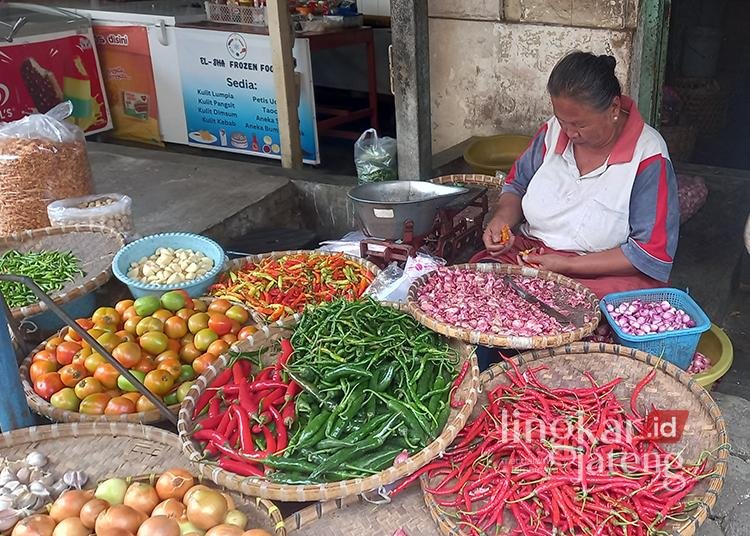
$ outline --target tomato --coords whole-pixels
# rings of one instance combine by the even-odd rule
[[[160,309],[156,311],[151,315],[150,316],[159,320],[163,323],[172,316],[174,316],[172,312],[166,309]]]
[[[194,304],[192,299],[187,291],[183,289],[178,289],[174,292],[177,292],[183,295],[185,299],[185,305],[184,307],[191,309],[193,308]]]
[[[193,308],[196,312],[206,312],[207,310],[208,305],[205,301],[201,300],[197,299],[199,300],[193,300],[194,305]]]
[[[40,361],[48,361],[53,362],[57,364],[58,363],[56,355],[56,349],[54,352],[47,350],[41,350],[34,355],[32,359],[33,362]],[[76,343],[71,343],[74,344]]]
[[[181,384],[184,382],[191,381],[195,379],[196,375],[194,370],[191,365],[183,364],[180,368],[180,374],[175,382]]]
[[[232,305],[232,303],[225,299],[213,299],[208,305],[208,313],[219,313],[224,314]]]
[[[93,375],[96,379],[100,381],[102,385],[105,389],[112,389],[116,387],[119,373],[113,365],[105,362],[97,367]]]
[[[55,392],[59,391],[65,387],[60,378],[60,375],[56,372],[49,372],[42,375],[34,382],[34,390],[38,395],[47,400],[50,400],[50,398]]]
[[[118,388],[114,388],[110,389],[103,390],[103,394],[107,395],[109,399],[119,396],[123,395],[122,394],[121,390],[117,389]]]
[[[178,402],[181,403],[186,397],[193,383],[192,381],[186,381],[181,383],[176,392]]]
[[[32,363],[29,368],[29,377],[33,386],[38,378],[47,373],[52,372],[56,372],[59,366],[55,360],[55,362],[43,360],[39,360]]]
[[[142,359],[142,351],[140,345],[134,342],[122,342],[112,351],[112,355],[120,364],[129,369],[134,367]]]
[[[192,309],[185,308],[178,310],[175,314],[176,317],[177,315],[180,319],[181,318],[187,322],[187,320],[196,312]]]
[[[136,333],[139,337],[149,332],[163,332],[164,327],[164,323],[157,318],[153,317],[145,317],[137,324],[136,329]]]
[[[153,411],[157,408],[152,404],[150,400],[143,395],[141,395],[136,403],[136,408],[137,412],[142,412]]]
[[[152,295],[148,295],[137,298],[134,303],[134,306],[137,313],[140,316],[146,317],[151,315],[159,309],[160,309],[161,305],[158,297]]]
[[[186,299],[184,295],[178,292],[174,291],[169,291],[161,296],[161,306],[165,309],[172,311],[177,311],[185,307]]]
[[[134,305],[134,300],[130,299],[125,299],[127,300],[122,300],[117,303],[114,308],[120,315],[121,319],[126,310],[127,310]]]
[[[178,316],[171,316],[164,322],[164,331],[170,339],[179,339],[185,336],[188,332],[188,326],[186,321]]]
[[[51,396],[50,401],[51,405],[56,408],[71,411],[78,411],[80,402],[74,391],[71,387],[65,387]]]
[[[202,330],[207,328],[210,317],[207,313],[196,313],[189,318],[187,322],[189,330],[191,333],[195,334]]]
[[[87,377],[79,381],[74,388],[75,393],[78,398],[82,400],[92,394],[99,393],[103,392],[103,387],[100,381],[95,378],[91,377]]]
[[[147,352],[154,355],[158,355],[166,350],[168,346],[168,337],[163,332],[152,332],[154,331],[146,333],[139,338],[139,345]]]
[[[155,370],[148,373],[145,378],[144,384],[149,391],[162,397],[170,391],[174,384],[174,377],[168,372],[164,370]]]
[[[123,342],[114,332],[109,333],[105,333],[97,338],[97,342],[103,346],[107,351],[111,353],[117,346]]]
[[[54,354],[56,349],[59,344],[63,342],[62,338],[58,336],[54,336],[56,337],[52,337],[46,341],[44,349]]]
[[[136,386],[123,376],[118,376],[117,387],[121,390],[127,392],[137,392]],[[146,375],[144,372],[136,370],[130,370],[131,374],[139,381],[143,383]]]
[[[164,397],[164,403],[169,406],[175,405],[179,403],[176,390],[171,392]]]
[[[136,315],[127,319],[123,325],[123,329],[129,333],[136,334],[136,330],[138,325],[142,319],[142,317]]]
[[[129,392],[125,393],[121,396],[130,400],[135,404],[137,404],[138,400],[140,399],[142,395],[138,392],[137,391],[135,392]]]
[[[94,329],[97,329],[107,333],[115,333],[118,329],[118,324],[101,321],[94,324]]]
[[[233,334],[237,334],[241,330],[242,326],[240,323],[234,320],[231,320],[231,326],[230,333]]]
[[[157,365],[157,370],[162,370],[167,371],[175,380],[180,377],[181,371],[181,364],[179,359],[166,359]]]
[[[239,340],[238,339],[237,335],[231,333],[221,337],[221,340],[225,341],[229,346],[230,346],[237,342]]]
[[[58,371],[62,382],[67,387],[73,388],[82,379],[91,375],[89,373],[83,365],[77,364],[71,364],[63,367]]]
[[[109,400],[104,410],[104,415],[119,415],[132,413],[136,413],[136,404],[128,398],[122,396],[118,396]]]
[[[94,323],[90,319],[80,318],[76,319],[76,323],[85,330],[93,329]],[[66,337],[75,342],[81,341],[81,337],[71,328],[68,329]]]
[[[156,365],[153,358],[149,356],[144,356],[141,360],[133,369],[139,371],[146,373],[156,369]]]
[[[211,313],[209,317],[208,324],[208,328],[215,332],[219,336],[221,336],[231,332],[232,328],[232,321],[225,315],[221,313]]]
[[[85,368],[89,371],[92,375],[98,367],[102,364],[107,363],[106,359],[100,354],[96,352],[94,352],[84,360],[84,364]]]
[[[188,363],[192,363],[202,352],[195,347],[193,343],[189,343],[182,347],[180,351],[180,357],[183,362]]]
[[[165,361],[169,361],[173,360],[175,361],[179,361],[179,354],[172,350],[166,350],[155,357],[154,360],[157,366]]]
[[[75,356],[82,348],[80,344],[73,342],[64,342],[57,346],[56,352],[56,356],[57,360],[60,365],[67,365],[71,364]]]
[[[229,344],[225,341],[220,339],[215,341],[210,344],[206,351],[214,355],[219,356],[229,350]]]
[[[199,350],[206,352],[211,343],[212,343],[218,339],[217,333],[212,330],[207,328],[202,330],[195,334],[194,343],[195,347]]]
[[[174,339],[170,338],[169,337],[167,345],[167,349],[176,352],[174,353],[179,353],[179,351],[182,345],[178,339]]]
[[[79,412],[86,414],[95,414],[99,415],[103,414],[106,407],[111,397],[104,392],[90,394],[81,401],[79,407]]]
[[[129,306],[121,315],[123,321],[126,321],[131,318],[136,316],[140,316],[142,315],[138,315],[134,306]]]
[[[109,307],[100,307],[93,312],[91,319],[95,325],[99,323],[104,323],[114,325],[118,325],[121,321],[121,315],[115,308]]]
[[[115,334],[120,338],[122,342],[137,342],[137,336],[133,333],[128,332],[123,329],[124,330],[117,331]]]
[[[208,353],[204,353],[195,359],[192,363],[193,368],[197,374],[201,374],[214,362],[219,358],[212,354]]]
[[[238,333],[237,336],[238,340],[243,340],[247,339],[259,330],[254,326],[251,325],[243,327]]]
[[[194,341],[194,335],[191,333],[187,333],[185,336],[180,339],[181,348],[182,347],[188,344],[192,344]]]
[[[247,322],[249,318],[249,314],[247,310],[243,307],[239,305],[233,305],[223,313],[230,319],[240,323],[242,326]]]

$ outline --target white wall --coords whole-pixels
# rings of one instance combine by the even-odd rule
[[[357,0],[357,6],[361,14],[376,16],[390,16],[390,0]]]

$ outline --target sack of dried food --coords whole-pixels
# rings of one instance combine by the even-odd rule
[[[103,225],[114,229],[123,234],[126,240],[133,238],[134,227],[132,217],[132,200],[128,195],[116,193],[100,194],[58,200],[51,203],[47,206],[47,212],[51,225],[58,226],[82,224],[91,225]]]
[[[0,125],[0,236],[31,229],[48,226],[47,205],[57,199],[83,196],[92,193],[91,171],[83,132],[76,126],[63,121],[72,113],[73,107],[69,101],[56,106],[45,114],[33,114],[13,122]]]

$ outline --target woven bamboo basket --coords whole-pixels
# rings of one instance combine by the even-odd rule
[[[297,536],[318,536],[322,534],[329,536],[389,536],[402,527],[411,536],[427,536],[437,533],[437,528],[425,505],[421,490],[414,484],[389,503],[378,503],[377,499],[366,499],[361,496],[352,496],[322,503],[317,503],[292,514],[284,520],[288,532]]]
[[[683,102],[682,108],[680,112],[680,123],[693,126],[700,135],[707,136],[715,134],[723,128],[726,122],[729,102],[729,89],[714,79],[681,78],[676,80],[673,85]]]
[[[502,188],[503,182],[500,178],[491,175],[477,174],[451,174],[437,177],[429,180],[429,182],[437,184],[456,185],[460,185],[464,184],[468,185],[486,187],[489,189],[495,189]]]
[[[480,263],[478,264],[462,264],[450,266],[444,269],[453,270],[469,269],[486,272],[495,272],[501,274],[517,275],[553,281],[558,285],[585,293],[587,298],[587,310],[590,314],[590,320],[576,330],[552,335],[527,337],[495,335],[483,332],[468,330],[438,321],[422,311],[418,304],[418,291],[429,280],[430,274],[425,274],[413,282],[408,292],[408,306],[413,317],[419,322],[430,329],[451,338],[455,338],[471,344],[503,348],[526,349],[550,348],[578,341],[594,332],[599,322],[601,313],[598,308],[598,300],[595,294],[583,285],[567,277],[547,271],[511,265],[491,263]]]
[[[62,290],[50,295],[56,304],[61,305],[88,294],[105,284],[111,278],[111,263],[114,256],[125,244],[122,235],[116,231],[107,227],[92,225],[65,225],[27,231],[0,238],[0,253],[10,250],[17,250],[23,252],[36,251],[71,251],[80,262],[80,267],[84,274],[67,283]],[[43,303],[39,302],[11,310],[14,318],[28,317],[45,311],[47,308]]]
[[[352,261],[367,269],[375,276],[380,272],[380,268],[371,262],[364,259],[341,253],[322,251],[295,250],[291,251],[286,251],[272,252],[238,258],[230,261],[224,273],[239,269],[247,263],[257,263],[266,258],[277,259],[288,255],[305,254],[315,253],[317,255],[343,255],[347,260]],[[266,325],[272,327],[286,327],[295,325],[301,317],[301,313],[295,313],[273,322],[269,322],[260,314],[255,311],[249,304],[245,304],[252,314],[254,321],[260,325]]]
[[[43,349],[46,343],[44,340],[22,362],[19,367],[19,374],[29,407],[35,412],[55,422],[69,422],[106,423],[110,422],[131,423],[141,423],[146,424],[160,422],[165,420],[164,416],[156,409],[150,411],[118,415],[99,415],[87,414],[56,408],[36,393],[30,380],[29,370],[34,354]],[[179,409],[179,405],[174,405],[168,407],[175,414]]]
[[[672,364],[655,356],[629,348],[604,344],[577,343],[558,348],[528,352],[512,358],[522,371],[531,366],[545,365],[547,369],[536,374],[541,382],[554,387],[590,387],[590,382],[581,374],[587,370],[600,385],[619,377],[625,379],[615,389],[616,396],[627,408],[634,386],[655,366],[658,370],[657,375],[643,390],[638,400],[639,411],[646,413],[654,405],[658,408],[688,409],[689,415],[681,440],[676,443],[662,445],[673,452],[683,451],[684,460],[694,460],[705,450],[716,452],[712,468],[714,475],[702,480],[687,498],[700,500],[700,506],[691,513],[688,521],[669,524],[663,529],[672,535],[692,536],[709,515],[722,488],[727,469],[729,451],[725,422],[720,410],[707,391],[696,382],[693,377]],[[424,493],[425,502],[442,535],[455,536],[466,534],[450,511],[438,505],[430,493]],[[499,385],[510,383],[505,374],[510,365],[500,363],[483,372],[481,378],[483,391],[473,413],[475,417],[487,403],[486,392]],[[424,474],[421,479],[422,489],[430,487],[431,482]],[[505,527],[514,522],[506,517]]]
[[[695,126],[683,125],[663,125],[658,129],[667,144],[669,154],[672,160],[676,162],[689,162],[692,157],[697,138],[697,132]]]
[[[288,502],[325,501],[361,494],[389,484],[412,473],[439,455],[453,440],[465,424],[476,401],[479,384],[479,369],[471,347],[456,341],[449,341],[458,352],[462,361],[471,359],[470,369],[455,395],[457,400],[465,402],[457,409],[452,409],[443,432],[427,447],[397,466],[389,468],[369,477],[316,485],[282,485],[260,478],[241,476],[202,462],[203,452],[189,436],[194,427],[192,417],[196,401],[219,373],[225,368],[229,358],[228,354],[223,355],[198,378],[182,403],[179,413],[178,429],[184,452],[195,465],[201,475],[226,488],[235,490],[247,495]],[[275,341],[291,333],[290,328],[275,328],[268,332],[260,332],[237,344],[238,351],[255,352],[273,348]],[[266,362],[273,362],[276,353],[267,351],[261,358]]]
[[[135,480],[143,480],[174,467],[190,469],[188,461],[181,455],[180,442],[177,435],[153,427],[127,423],[67,423],[21,429],[0,434],[0,456],[13,460],[23,458],[31,451],[41,451],[48,459],[46,470],[54,473],[59,479],[65,471],[80,470],[86,473],[89,479],[88,488],[92,487],[98,482],[111,477],[118,477]],[[248,515],[250,526],[264,528],[276,536],[285,536],[286,532],[281,514],[276,506],[269,501],[251,498],[229,491],[238,508]]]

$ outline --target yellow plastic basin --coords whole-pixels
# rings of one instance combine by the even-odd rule
[[[463,157],[475,173],[495,176],[497,171],[508,172],[517,158],[521,155],[531,141],[531,137],[522,135],[507,135],[503,134],[479,138],[466,148]]]
[[[696,381],[706,389],[710,390],[715,382],[719,380],[731,367],[733,360],[733,348],[731,342],[724,331],[713,323],[710,330],[703,334],[698,344],[697,351],[705,355],[711,363],[711,368],[695,376]]]

